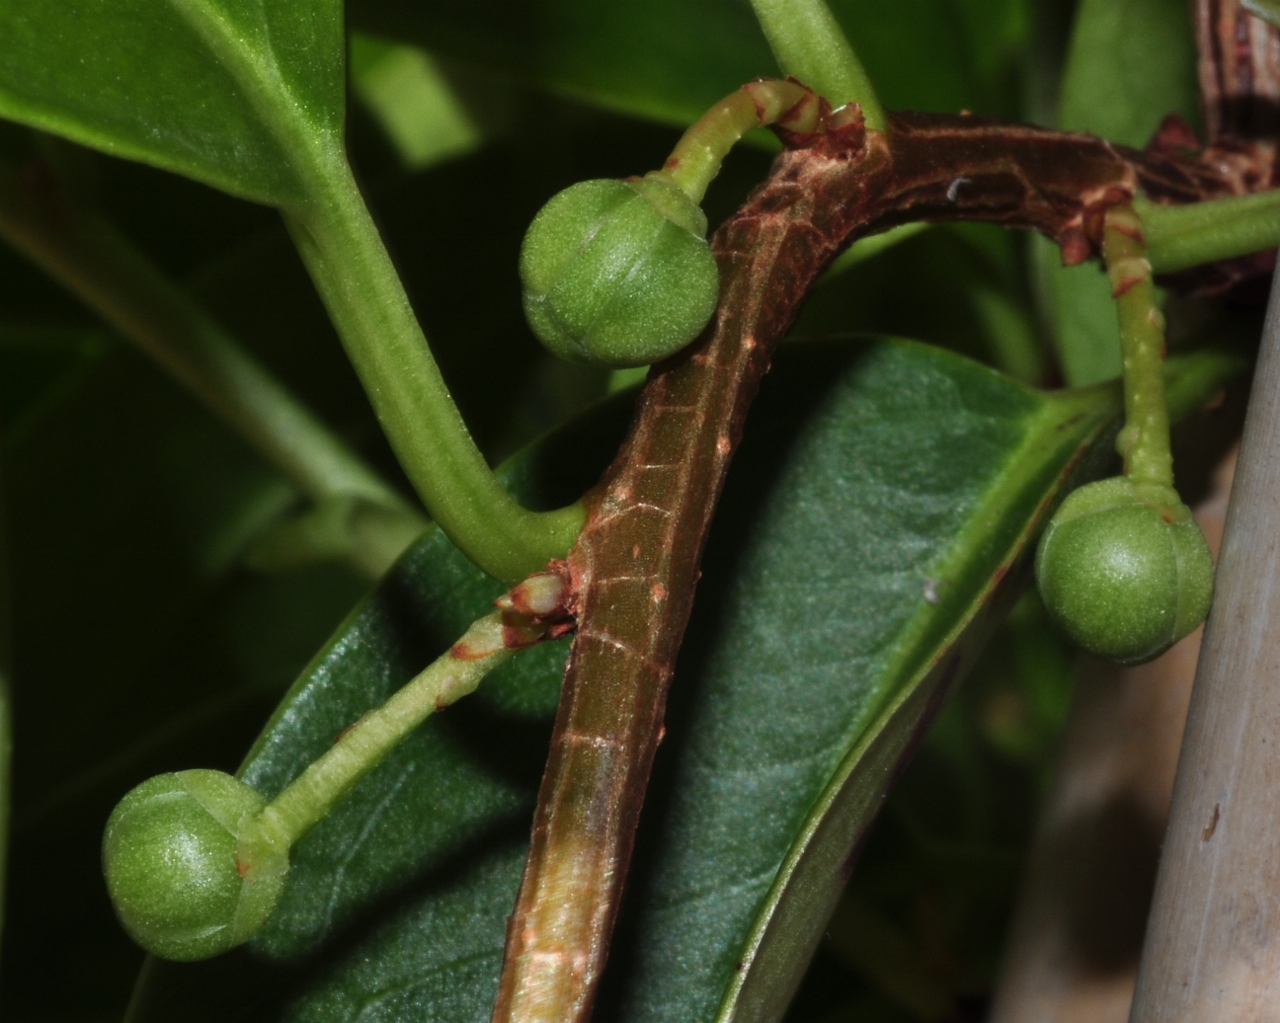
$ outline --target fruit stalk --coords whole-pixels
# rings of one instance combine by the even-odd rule
[[[1162,364],[1165,353],[1164,317],[1157,304],[1151,265],[1147,258],[1142,222],[1129,202],[1109,208],[1104,218],[1103,253],[1117,308],[1122,350],[1126,423],[1117,440],[1117,448],[1125,462],[1125,475],[1134,483],[1165,487],[1173,486],[1173,468]]]
[[[813,132],[819,128],[823,104],[812,90],[796,82],[773,79],[764,79],[747,84],[712,107],[687,129],[666,161],[662,170],[655,173],[681,188],[694,202],[701,202],[708,186],[733,146],[751,129],[775,125],[797,132]]]
[[[259,841],[286,851],[303,838],[320,821],[413,730],[430,716],[475,691],[485,676],[520,650],[538,644],[547,634],[547,626],[510,607],[493,612],[477,620],[453,646],[386,701],[344,730],[329,750],[310,765],[257,815],[252,835],[241,839],[247,850]],[[552,610],[558,606],[564,583],[557,575],[533,576],[516,590],[539,589],[539,601]]]

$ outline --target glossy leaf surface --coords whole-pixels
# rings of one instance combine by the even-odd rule
[[[601,997],[602,1019],[777,1019],[846,875],[851,845],[867,826],[893,773],[968,660],[1005,597],[1026,544],[1068,478],[1103,459],[1119,396],[1110,389],[1045,398],[955,355],[907,342],[784,349],[754,412],[712,535],[689,641],[681,659],[617,943]],[[487,1018],[564,655],[562,644],[531,653],[414,735],[300,845],[282,909],[249,951],[196,967],[159,965],[145,982],[137,1020],[226,1018],[265,1020],[478,1020]],[[404,681],[483,610],[496,591],[436,534],[429,534],[343,627],[300,679],[244,765],[243,777],[269,793],[277,791],[342,728]],[[602,465],[625,419],[614,407],[517,462],[515,489],[542,503],[581,487],[582,462]],[[1202,394],[1220,379],[1221,367],[1191,382]],[[556,457],[568,443],[582,458]]]
[[[263,202],[279,203],[301,194],[298,166],[309,146],[341,144],[344,103],[343,17],[341,0],[83,0],[76,3],[48,3],[43,0],[7,0],[0,8],[0,115],[115,154],[176,171],[233,193]]]

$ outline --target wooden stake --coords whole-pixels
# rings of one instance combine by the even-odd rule
[[[1218,571],[1216,595],[1207,626],[1180,758],[1170,816],[1130,1023],[1262,1023],[1280,1019],[1280,304],[1274,282],[1232,495]]]

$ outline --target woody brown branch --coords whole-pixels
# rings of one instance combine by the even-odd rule
[[[1170,124],[1146,151],[1128,150],[1090,137],[992,123],[968,116],[899,114],[887,134],[865,132],[859,120],[810,137],[792,137],[768,178],[712,239],[722,281],[720,311],[701,340],[653,372],[640,396],[630,432],[598,487],[588,497],[589,520],[566,562],[578,624],[535,816],[530,853],[510,926],[494,1021],[557,1023],[586,1020],[607,953],[643,798],[660,735],[668,685],[690,613],[705,536],[747,413],[777,344],[785,335],[811,285],[839,252],[856,238],[911,221],[970,220],[1038,230],[1059,242],[1065,262],[1079,262],[1097,253],[1104,211],[1141,191],[1155,201],[1183,203],[1245,192],[1271,180],[1270,154],[1239,145],[1199,154],[1186,151],[1186,134]],[[1252,272],[1247,263],[1211,269],[1199,281],[1216,287]]]

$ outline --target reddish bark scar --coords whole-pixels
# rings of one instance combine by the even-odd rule
[[[653,600],[656,602],[660,602],[666,599],[667,595],[667,591],[664,585],[660,583],[655,583],[651,591]]]
[[[477,651],[465,642],[459,640],[450,650],[450,657],[457,660],[468,661],[472,661],[481,659],[493,651]]]

